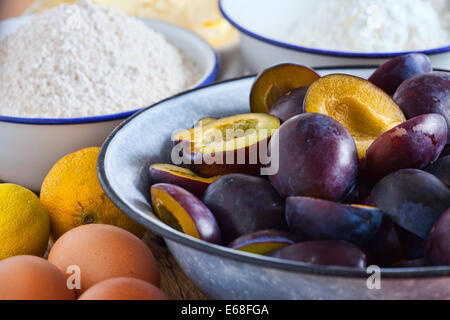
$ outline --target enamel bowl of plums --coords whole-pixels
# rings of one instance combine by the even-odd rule
[[[210,299],[450,299],[450,130],[450,72],[433,68],[428,57],[421,54],[410,54],[393,59],[380,66],[342,67],[313,69],[306,66],[286,63],[274,66],[257,75],[215,84],[183,93],[143,110],[120,125],[103,145],[98,164],[99,177],[107,195],[130,217],[162,237],[183,271]]]

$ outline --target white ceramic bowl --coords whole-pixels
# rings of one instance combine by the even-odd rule
[[[225,18],[235,27],[239,30],[241,51],[249,69],[253,72],[258,72],[270,66],[284,62],[294,62],[314,67],[335,66],[366,65],[378,65],[395,56],[406,54],[408,52],[374,53],[364,53],[332,51],[303,47],[290,43],[286,39],[287,32],[296,21],[309,14],[315,5],[315,0],[282,0],[278,1],[268,0],[220,0],[220,9]],[[450,45],[444,47],[421,51],[430,56],[434,67],[446,69],[450,68]]]
[[[112,130],[122,121],[138,110],[134,110],[117,114],[82,118],[60,119],[38,119],[9,117],[0,115],[0,181],[18,184],[35,191],[39,191],[44,178],[53,165],[63,156],[83,148],[93,146],[100,146]],[[217,55],[212,47],[205,41],[191,32],[167,23],[148,19],[142,19],[148,26],[161,33],[171,42],[194,60],[201,73],[201,78],[194,87],[202,86],[214,82],[219,70],[219,64]],[[0,40],[30,20],[33,16],[23,16],[23,17],[6,20],[0,23]]]

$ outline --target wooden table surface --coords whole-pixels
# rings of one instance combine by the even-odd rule
[[[186,276],[178,266],[176,262],[166,246],[163,239],[154,234],[148,233],[144,238],[144,239],[154,254],[159,264],[161,276],[161,288],[170,298],[178,300],[205,300],[206,298]],[[0,20],[9,18],[21,15],[28,6],[32,4],[34,0],[0,0]]]

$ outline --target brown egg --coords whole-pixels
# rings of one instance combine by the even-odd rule
[[[76,291],[79,295],[94,285],[104,280],[120,277],[129,277],[141,279],[160,287],[160,278],[157,263],[150,249],[138,238],[129,232],[114,226],[98,224],[91,224],[78,227],[67,232],[56,241],[50,252],[48,260],[65,273],[75,285],[77,276],[79,276],[81,289]]]
[[[76,299],[75,293],[67,288],[66,278],[62,272],[56,267],[44,259],[33,256],[16,256],[0,261],[0,300],[72,300]]]
[[[87,290],[79,297],[79,300],[168,300],[168,297],[157,287],[145,281],[138,279],[121,277],[123,278],[113,278],[100,282]]]

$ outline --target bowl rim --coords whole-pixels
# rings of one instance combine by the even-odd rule
[[[147,107],[143,107],[132,110],[112,114],[84,117],[62,118],[41,118],[21,117],[0,115],[0,122],[34,125],[67,125],[82,124],[113,121],[124,119]],[[163,21],[147,18],[138,18],[141,20],[148,20],[153,23],[167,26],[187,34],[189,34],[195,38],[204,45],[204,46],[214,58],[214,62],[213,67],[207,70],[194,86],[188,90],[199,88],[212,83],[217,79],[221,66],[218,54],[214,48],[205,40],[196,34],[188,30],[173,24]],[[31,15],[27,15],[23,16],[7,19],[0,22],[0,23],[27,18]],[[175,44],[174,44],[177,48],[179,47]]]
[[[399,52],[379,52],[375,53],[363,52],[350,52],[335,50],[330,50],[308,47],[297,45],[280,40],[276,40],[247,29],[231,17],[224,7],[223,3],[227,0],[219,0],[219,9],[226,20],[233,26],[241,32],[251,37],[269,44],[291,50],[326,56],[331,56],[347,58],[379,59],[384,59],[391,58],[412,53],[421,53],[429,55],[435,55],[450,52],[450,45],[424,50],[415,50]]]
[[[195,88],[173,96],[144,109],[138,112],[117,126],[105,141],[101,148],[98,159],[97,166],[98,177],[102,187],[108,196],[119,209],[146,228],[156,233],[161,236],[166,240],[174,241],[181,245],[210,254],[240,262],[288,271],[320,275],[354,278],[368,278],[370,275],[366,269],[360,269],[348,267],[312,265],[305,263],[258,255],[236,250],[223,246],[209,243],[205,241],[191,237],[167,226],[161,223],[161,226],[150,220],[155,218],[151,217],[145,218],[130,208],[114,190],[107,177],[105,166],[105,159],[108,148],[117,133],[128,124],[136,117],[152,108],[163,107],[165,103],[195,92],[224,85],[228,83],[241,81],[256,77],[256,75],[250,75],[231,79],[221,82],[208,85],[201,88]],[[405,278],[417,278],[446,277],[450,276],[450,266],[431,266],[429,267],[387,268],[381,268],[381,277],[386,278],[402,279]],[[342,66],[320,67],[315,69],[319,71],[323,70],[360,69],[372,69],[378,67],[373,65],[364,65],[356,66]],[[441,71],[450,72],[449,70],[435,69],[435,71]]]

